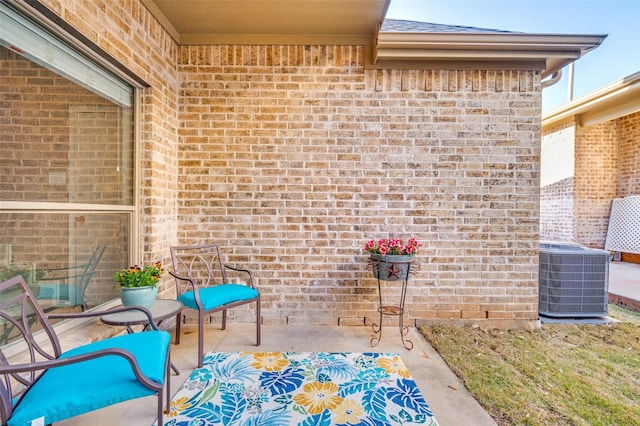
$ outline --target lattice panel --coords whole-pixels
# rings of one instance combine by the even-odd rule
[[[605,249],[611,251],[640,254],[640,196],[630,196],[623,198],[613,200],[606,241]]]

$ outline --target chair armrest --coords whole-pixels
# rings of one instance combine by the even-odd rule
[[[243,272],[248,274],[249,278],[249,283],[251,288],[255,288],[253,280],[253,275],[251,271],[246,269],[237,268],[224,264],[224,268],[227,269],[239,272]]]
[[[172,271],[168,271],[170,275],[174,277],[177,280],[188,281],[192,287],[194,295],[195,304],[199,307],[203,306],[200,299],[199,291],[199,287],[195,281],[189,277],[185,277],[178,275]],[[180,286],[176,280],[176,293],[179,297],[182,293]]]
[[[186,276],[181,276],[172,271],[168,271],[168,273],[176,279],[178,280],[187,281],[191,284],[194,290],[194,291],[198,290],[198,286],[196,282],[191,278]],[[177,293],[180,294],[180,292]]]
[[[71,356],[67,358],[60,358],[30,363],[8,365],[0,366],[0,375],[7,374],[15,374],[39,371],[63,366],[107,356],[114,355],[125,358],[130,364],[137,379],[146,386],[152,387],[157,385],[142,372],[136,359],[131,352],[124,349],[116,348],[111,348],[107,349],[103,349],[88,353]]]
[[[43,277],[38,279],[38,281],[45,281],[62,280],[79,277],[86,275],[86,269],[90,264],[83,264],[81,265],[73,266],[57,268],[48,268],[44,269],[45,273]],[[53,274],[55,276],[46,276],[49,274]],[[63,272],[65,274],[55,274]]]
[[[188,281],[195,287],[197,287],[198,286],[192,278],[188,277],[184,277],[175,273],[176,272],[167,271],[172,277],[178,280],[184,281]]]
[[[94,311],[88,311],[77,313],[45,313],[45,316],[50,319],[65,319],[80,318],[95,317],[135,310],[143,312],[147,317],[149,326],[156,331],[159,330],[156,323],[154,321],[151,312],[146,308],[142,306],[129,306],[127,307],[121,307],[108,310]]]
[[[43,281],[63,281],[75,278],[79,278],[88,275],[88,273],[78,273],[80,274],[70,275],[59,276],[45,277],[40,278],[36,281],[40,282]]]

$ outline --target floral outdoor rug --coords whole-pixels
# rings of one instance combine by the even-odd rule
[[[334,353],[252,352],[220,353],[211,352],[205,355],[203,368],[195,369],[172,399],[169,413],[165,416],[165,425],[266,425],[273,426],[367,425],[438,425],[431,411],[399,355],[391,353]]]

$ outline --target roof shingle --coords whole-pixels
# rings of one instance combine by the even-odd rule
[[[518,33],[511,31],[464,26],[440,24],[424,22],[404,20],[394,19],[384,19],[380,32],[414,32],[437,33]]]

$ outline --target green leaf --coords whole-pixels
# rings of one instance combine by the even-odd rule
[[[216,379],[207,387],[207,388],[203,394],[199,404],[200,405],[204,404],[213,398],[214,398],[220,387],[220,380]]]

